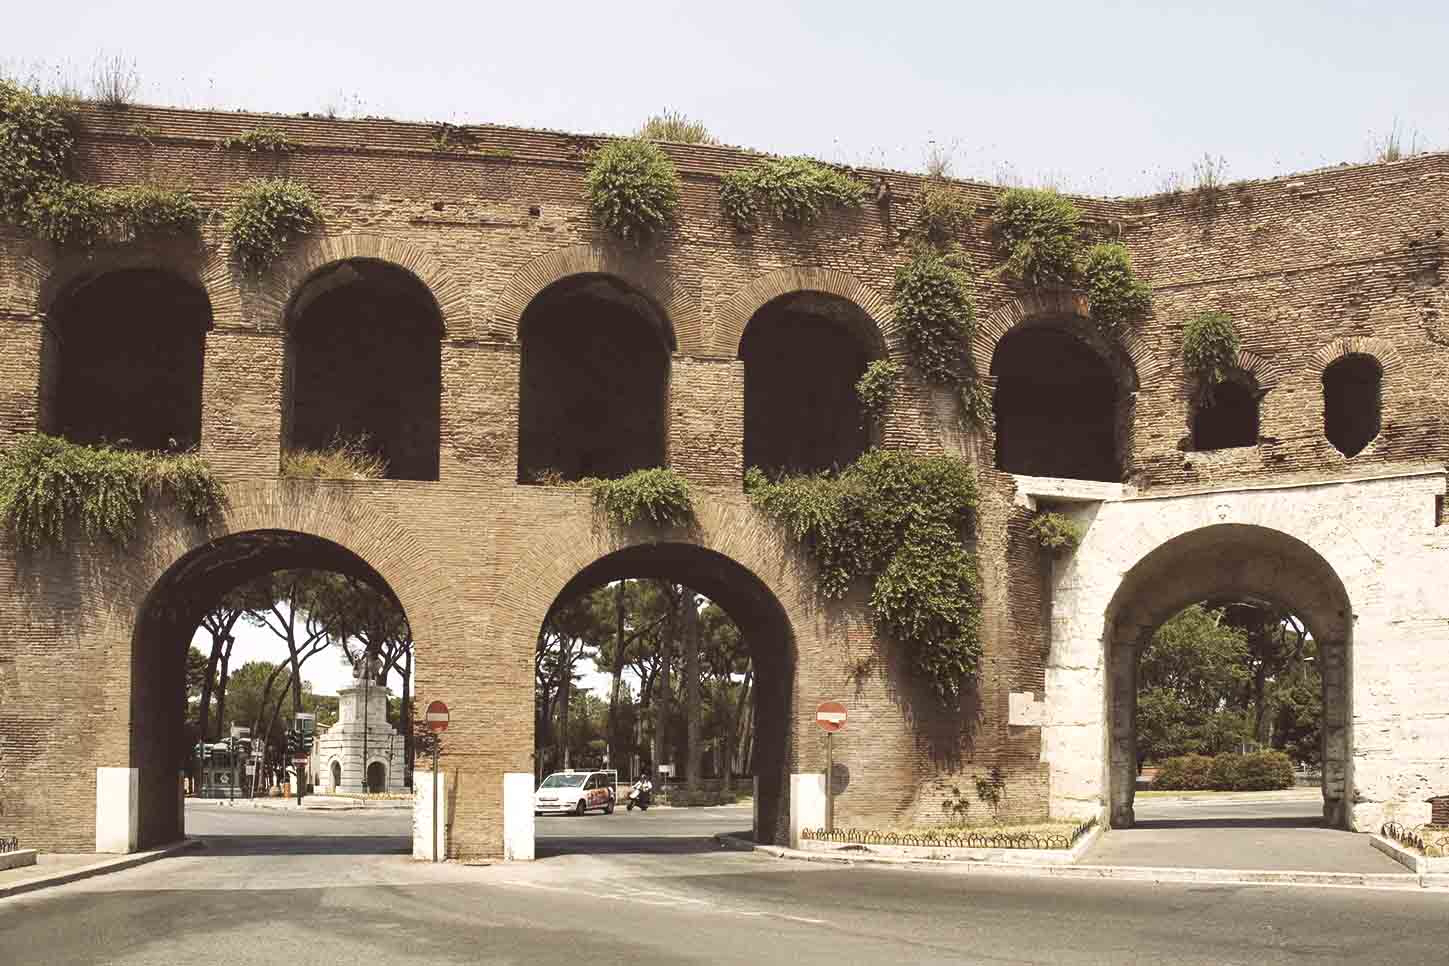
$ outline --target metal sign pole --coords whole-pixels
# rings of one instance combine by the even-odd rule
[[[432,842],[431,850],[433,863],[439,861],[438,854],[438,747],[438,736],[435,732],[432,736]]]
[[[834,831],[833,787],[833,732],[826,731],[826,777],[825,787],[826,801],[826,830],[829,834]]]

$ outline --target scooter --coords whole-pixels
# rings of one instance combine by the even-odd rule
[[[642,811],[646,811],[651,803],[652,799],[652,790],[647,787],[642,789],[638,788],[633,788],[629,793],[626,800],[626,811],[631,812],[637,806]]]

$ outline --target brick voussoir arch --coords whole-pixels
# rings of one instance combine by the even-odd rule
[[[1071,290],[1056,290],[1023,295],[1009,300],[991,313],[977,320],[971,340],[972,357],[978,378],[989,378],[991,362],[999,342],[1016,326],[1036,319],[1059,318],[1079,320],[1084,324],[1090,324],[1090,300],[1083,293]],[[1116,341],[1131,362],[1136,386],[1144,385],[1158,378],[1166,368],[1165,362],[1157,358],[1135,330],[1127,329],[1116,336]]]
[[[1347,355],[1361,354],[1373,357],[1379,364],[1385,377],[1402,365],[1402,357],[1396,346],[1384,339],[1375,337],[1345,337],[1330,342],[1320,347],[1314,354],[1311,361],[1312,371],[1320,375],[1334,362]]]
[[[526,310],[536,297],[553,284],[575,275],[607,275],[618,279],[650,299],[665,316],[672,329],[678,353],[697,357],[706,353],[701,331],[698,298],[677,284],[666,263],[648,258],[643,252],[611,244],[580,244],[556,250],[532,260],[513,275],[495,301],[491,317],[491,337],[517,343],[519,336],[519,324]]]
[[[373,233],[348,232],[336,234],[309,236],[264,276],[256,294],[258,314],[264,317],[263,324],[282,324],[287,307],[303,285],[320,270],[332,265],[354,259],[367,259],[386,263],[407,271],[427,288],[438,308],[445,334],[455,338],[475,337],[470,325],[467,288],[463,280],[445,274],[438,262],[422,246],[403,240]]]
[[[1260,390],[1268,390],[1274,388],[1280,380],[1282,375],[1281,371],[1272,365],[1264,358],[1246,349],[1240,349],[1236,361],[1236,368],[1244,374],[1251,376]]]
[[[711,355],[732,359],[737,358],[746,325],[759,310],[774,299],[797,292],[818,292],[839,297],[859,307],[875,324],[881,346],[888,351],[898,349],[898,333],[894,324],[894,306],[885,294],[843,271],[807,266],[779,269],[754,280],[716,307],[712,324]]]
[[[223,326],[239,322],[242,317],[242,300],[225,258],[216,250],[207,251],[191,243],[175,242],[144,246],[124,246],[64,254],[48,266],[36,259],[27,257],[21,266],[24,277],[34,279],[33,302],[38,312],[48,315],[68,291],[79,281],[114,272],[134,270],[155,270],[168,273],[196,287],[205,294],[210,304],[213,325]]]

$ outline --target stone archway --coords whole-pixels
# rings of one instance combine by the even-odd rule
[[[1126,573],[1108,609],[1105,634],[1106,710],[1109,749],[1107,757],[1110,822],[1113,827],[1129,827],[1134,823],[1133,802],[1137,770],[1136,737],[1137,668],[1141,651],[1160,624],[1189,604],[1214,597],[1268,600],[1295,613],[1318,644],[1323,690],[1324,822],[1346,828],[1352,821],[1349,813],[1350,763],[1349,653],[1353,628],[1352,611],[1344,584],[1332,566],[1315,550],[1291,535],[1265,526],[1218,523],[1175,536],[1146,555]]]

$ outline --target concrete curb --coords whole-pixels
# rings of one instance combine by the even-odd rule
[[[36,849],[20,849],[15,851],[0,853],[0,870],[8,870],[36,865],[38,854]]]
[[[726,834],[716,834],[716,839],[724,848],[734,851],[754,851],[789,860],[849,866],[866,865],[935,870],[957,874],[1021,876],[1122,881],[1363,888],[1396,890],[1449,889],[1449,875],[1422,875],[1410,873],[1349,873],[1278,870],[1248,870],[1086,865],[1034,865],[979,861],[967,861],[811,852],[755,843]]]
[[[82,867],[60,871],[52,875],[7,885],[0,885],[0,900],[42,889],[65,884],[108,873],[121,871],[181,853],[200,846],[200,839],[187,839],[181,842],[154,850],[118,856],[113,859],[102,860]]]
[[[1433,858],[1421,855],[1382,835],[1374,834],[1371,838],[1371,843],[1374,847],[1421,877],[1431,876],[1437,879],[1449,879],[1449,858]]]
[[[1022,866],[1073,865],[1098,841],[1105,830],[1099,823],[1090,828],[1070,849],[1007,849],[984,847],[904,846],[869,843],[861,844],[807,840],[798,851],[816,855],[839,855],[845,857],[892,858],[924,861]]]

